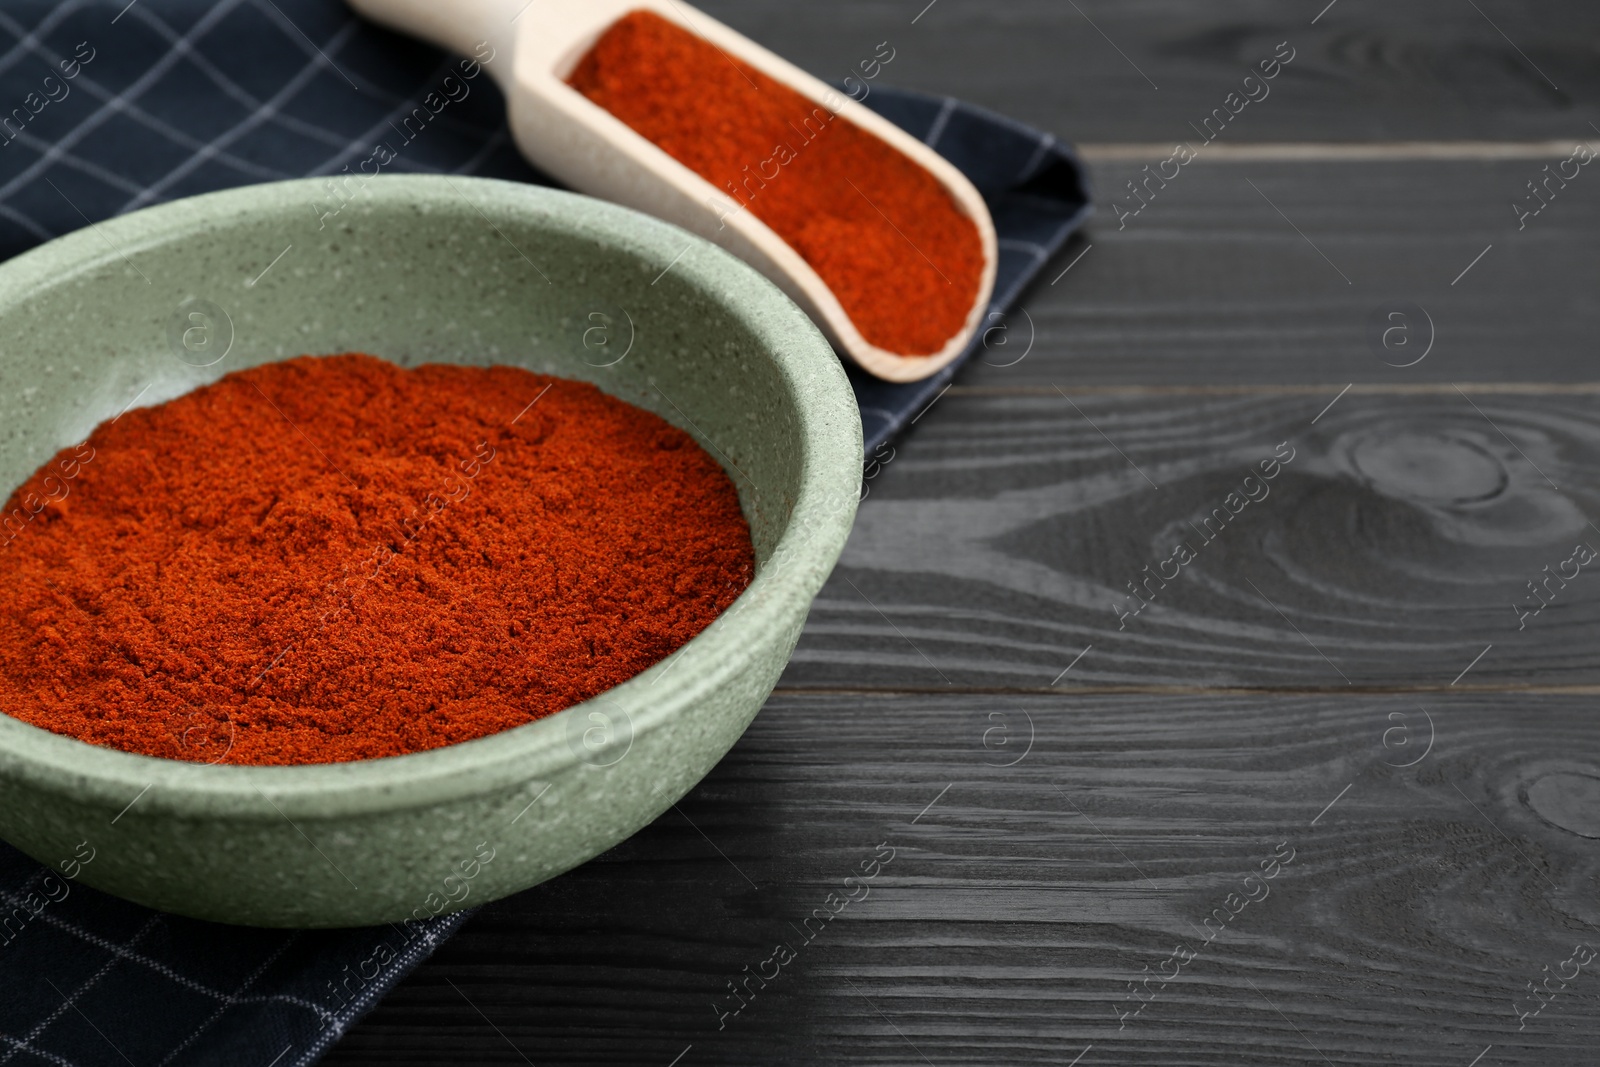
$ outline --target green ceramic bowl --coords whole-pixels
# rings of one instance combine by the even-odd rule
[[[364,925],[442,913],[512,894],[585,862],[648,824],[699,781],[743,733],[784,669],[812,600],[841,552],[858,498],[862,448],[859,416],[842,367],[818,330],[778,289],[731,255],[670,225],[594,199],[518,184],[462,178],[396,176],[339,182],[306,180],[242,188],[140,211],[64,237],[0,266],[0,483],[7,494],[50,456],[128,406],[166,401],[239,368],[308,353],[367,352],[407,366],[429,361],[514,365],[586,380],[687,430],[729,470],[751,525],[758,574],[734,607],[675,656],[590,702],[501,734],[423,753],[352,763],[291,767],[242,767],[163,760],[96,747],[0,715],[0,838],[97,888],[165,911],[236,924],[309,927]]]

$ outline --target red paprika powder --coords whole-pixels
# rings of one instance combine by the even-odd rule
[[[831,289],[865,340],[902,356],[937,353],[965,325],[980,288],[984,262],[978,229],[933,175],[889,145],[671,21],[643,10],[629,13],[610,26],[570,75],[569,84],[725,193],[733,206],[749,210],[799,253]]]
[[[208,762],[275,764],[335,762],[409,753],[476,738],[532,721],[600,693],[667,657],[705,627],[743,591],[753,574],[753,550],[734,487],[718,464],[681,430],[590,385],[505,367],[425,366],[412,370],[355,354],[262,364],[157,407],[128,411],[56,457],[13,494],[5,509],[32,514],[0,554],[0,709],[33,725],[125,751]]]

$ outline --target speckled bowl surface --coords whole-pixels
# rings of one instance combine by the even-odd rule
[[[763,277],[728,254],[667,224],[593,199],[512,183],[431,176],[390,176],[361,180],[305,180],[242,188],[143,210],[66,236],[0,266],[0,486],[6,494],[46,460],[128,406],[163,402],[243,367],[300,355],[363,351],[406,365],[431,362],[511,365],[586,380],[687,430],[731,473],[751,527],[759,564],[752,585],[720,619],[671,658],[596,699],[512,731],[424,753],[344,764],[257,768],[169,761],[92,746],[0,715],[0,836],[51,867],[93,848],[80,881],[164,911],[244,925],[322,927],[373,924],[442,913],[515,893],[584,862],[648,824],[702,778],[746,729],[783,670],[813,598],[837,559],[854,515],[861,469],[861,426],[839,360],[807,317]]]

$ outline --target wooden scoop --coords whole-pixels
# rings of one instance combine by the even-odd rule
[[[893,124],[766,49],[679,0],[349,0],[353,7],[373,20],[482,61],[508,99],[510,126],[520,150],[534,165],[575,190],[617,202],[671,222],[724,247],[757,268],[809,313],[836,347],[874,376],[896,382],[927,378],[963,353],[981,322],[994,286],[998,247],[993,223],[980,193],[952,164]],[[672,21],[875,136],[931,172],[978,228],[985,263],[977,297],[962,330],[931,356],[902,356],[867,342],[821,277],[795,250],[749,211],[733,210],[727,195],[564,82],[607,27],[627,12],[644,9]]]

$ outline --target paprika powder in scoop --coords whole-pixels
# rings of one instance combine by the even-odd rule
[[[567,78],[570,85],[726,194],[730,203],[754,214],[800,254],[827,284],[867,342],[902,356],[924,356],[938,352],[967,325],[985,269],[979,230],[936,177],[890,145],[677,24],[647,10],[635,10],[610,25]]]

